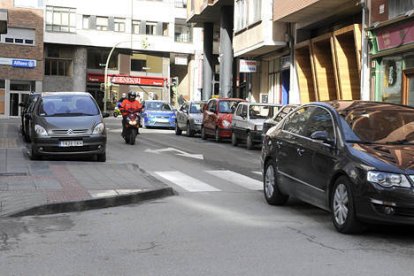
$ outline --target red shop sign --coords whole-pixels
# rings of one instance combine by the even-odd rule
[[[120,75],[108,75],[108,79],[111,83],[115,84],[136,85],[159,86],[164,86],[164,81],[165,83],[166,79],[161,77],[136,76]],[[95,82],[104,83],[104,75],[100,74],[88,74],[87,77],[87,81],[90,82]]]
[[[382,51],[383,50],[395,48],[404,45],[409,44],[414,42],[414,21],[408,22],[401,24],[395,25],[381,29],[377,31],[377,38],[378,50]]]

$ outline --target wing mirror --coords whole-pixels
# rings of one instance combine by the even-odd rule
[[[110,116],[111,115],[107,112],[103,112],[102,114],[103,118],[106,118]]]
[[[327,131],[316,131],[311,134],[310,138],[317,141],[331,145],[334,145],[334,141],[331,140]]]

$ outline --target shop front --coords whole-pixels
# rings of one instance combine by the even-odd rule
[[[384,23],[371,29],[371,50],[372,82],[374,85],[374,100],[409,105],[414,106],[414,18],[403,18],[402,19]]]

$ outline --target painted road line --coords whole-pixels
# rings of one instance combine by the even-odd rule
[[[262,190],[263,186],[262,182],[246,176],[232,171],[226,170],[215,170],[211,171],[207,171],[207,174],[208,173],[222,179],[250,190]]]
[[[178,171],[165,171],[159,172],[161,171],[157,172],[153,172],[156,174],[167,180],[184,189],[190,192],[205,192],[220,191],[220,190],[201,181]]]

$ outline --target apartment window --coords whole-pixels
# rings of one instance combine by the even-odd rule
[[[144,69],[146,66],[146,60],[136,59],[131,59],[131,71],[144,71]]]
[[[72,62],[73,61],[69,59],[51,58],[45,58],[45,75],[52,76],[71,76],[70,71]]]
[[[5,42],[8,43],[14,43],[14,39],[12,38],[7,38],[9,37],[5,38]]]
[[[234,23],[236,31],[245,28],[250,25],[254,24],[261,20],[261,0],[236,0],[235,9]]]
[[[114,31],[117,32],[125,32],[125,19],[121,18],[115,18],[114,21]]]
[[[84,29],[89,29],[90,27],[90,23],[91,17],[89,15],[85,15],[83,16],[82,27]]]
[[[140,21],[134,20],[132,22],[132,33],[135,34],[139,34],[140,32]]]
[[[187,6],[187,0],[174,0],[174,4],[176,8],[186,8]]]
[[[390,0],[388,1],[389,11],[389,17],[390,19],[404,14],[408,11],[414,9],[414,0]]]
[[[34,43],[34,41],[30,39],[25,39],[25,44],[33,45]]]
[[[46,31],[59,32],[76,32],[76,9],[72,8],[61,7],[47,6],[46,9]]]
[[[17,44],[23,44],[24,40],[22,39],[18,39],[16,38],[14,42]]]
[[[191,24],[176,24],[175,27],[175,35],[174,37],[176,42],[191,43],[192,41],[192,33],[193,29]]]
[[[42,8],[43,0],[14,0],[14,6],[17,7],[35,8]]]
[[[5,35],[0,36],[0,42],[5,43],[11,43],[23,45],[32,45],[32,47],[35,43],[35,35],[36,37],[35,29],[9,27],[8,30],[7,34]]]
[[[96,17],[96,28],[97,30],[106,31],[108,30],[108,17]]]
[[[95,49],[91,48],[92,49],[88,49],[87,56],[87,68],[90,69],[103,69],[105,66],[107,58],[109,54],[109,51],[99,49]],[[109,69],[116,70],[118,67],[117,60],[118,62],[118,55],[119,53],[116,49],[111,56],[108,66]]]
[[[145,27],[146,33],[148,35],[156,35],[156,31],[157,23],[155,22],[146,22],[146,27],[145,25],[146,29]]]

